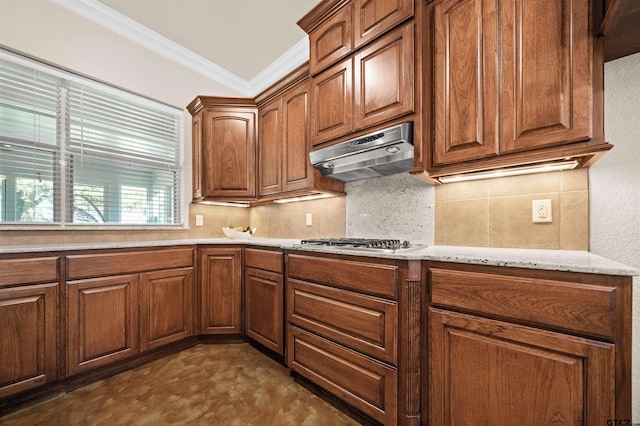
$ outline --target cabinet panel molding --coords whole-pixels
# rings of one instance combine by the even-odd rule
[[[592,34],[589,23],[591,6],[589,0],[559,0],[550,4],[520,0],[510,0],[502,4],[500,17],[502,24],[502,76],[503,118],[502,151],[507,152],[565,143],[569,141],[586,140],[593,137],[591,117],[592,112],[592,87],[590,82],[592,71]]]
[[[501,424],[515,418],[524,424],[548,424],[553,423],[599,425],[614,417],[614,374],[615,346],[611,344],[565,335],[468,315],[429,308],[429,359],[428,364],[429,424],[441,424],[446,421],[458,424]]]
[[[310,91],[310,84],[307,80],[286,93],[283,98],[283,150],[282,154],[283,164],[283,191],[290,191],[309,188],[313,187],[314,178],[313,173],[314,169],[309,160],[310,145],[309,140],[309,133],[310,117],[309,113]]]
[[[432,113],[434,117],[434,163],[441,164],[476,159],[498,154],[498,79],[497,60],[491,53],[497,49],[498,23],[496,12],[497,1],[493,0],[449,0],[441,2],[434,6],[434,59],[433,63],[434,107]]]
[[[613,339],[615,332],[615,305],[618,297],[616,288],[602,285],[589,285],[550,279],[536,279],[469,272],[454,271],[445,269],[430,268],[429,273],[431,293],[431,303],[435,305],[490,315],[582,334],[608,339]]]
[[[202,248],[200,252],[200,334],[242,334],[242,248]]]
[[[296,278],[301,280],[334,285],[340,287],[351,290],[372,294],[382,295],[397,300],[398,266],[394,264],[389,264],[360,260],[348,260],[344,258],[318,257],[296,254],[288,254],[287,277]]]
[[[354,55],[354,130],[361,130],[391,119],[410,113],[414,111],[414,24],[410,22],[388,34]]]
[[[193,335],[193,309],[194,305],[193,294],[193,268],[181,268],[183,269],[165,270],[142,274],[141,279],[140,327],[141,345],[141,351],[152,349]]]
[[[381,35],[406,19],[410,18],[414,13],[414,0],[354,0],[354,46],[357,48],[363,45]]]
[[[2,318],[2,326],[0,330],[0,388],[0,398],[32,388],[40,386],[57,378],[58,308],[58,283],[32,285],[14,288],[0,289],[0,318]]]
[[[22,284],[58,281],[58,272],[59,256],[53,257],[26,258],[16,259],[6,259],[0,260],[0,286]]]
[[[245,268],[245,320],[247,336],[280,355],[284,355],[284,284],[282,274],[251,268]]]
[[[352,52],[353,48],[353,36],[352,17],[353,5],[347,5],[336,12],[333,16],[309,33],[310,53],[310,73],[314,74],[323,69]]]
[[[203,185],[206,191],[204,197],[255,197],[256,113],[256,109],[219,110],[213,109],[204,111],[204,131],[206,136],[203,142],[202,160],[204,164],[203,169]]]
[[[349,58],[327,69],[312,79],[311,107],[311,127],[312,131],[311,142],[315,145],[343,135],[351,131],[353,123],[353,60]]]
[[[397,424],[397,373],[396,369],[309,333],[295,327],[289,327],[288,340],[288,365],[295,371],[301,372],[309,379],[383,424]]]
[[[71,375],[129,357],[139,353],[139,327],[138,323],[139,305],[139,275],[135,274],[73,281],[67,283],[68,304],[67,373]]]
[[[259,196],[282,192],[282,171],[283,157],[282,144],[283,137],[282,128],[283,121],[282,112],[283,107],[281,98],[280,98],[259,109],[259,139],[258,148]]]
[[[398,312],[397,303],[356,293],[290,279],[287,283],[287,320],[291,323],[354,349],[392,364],[397,364],[397,342]]]
[[[134,251],[122,250],[115,250],[111,252],[95,254],[75,254],[67,256],[67,279],[75,279],[146,271],[162,269],[185,267],[193,265],[193,248],[182,248],[154,250],[138,250]]]

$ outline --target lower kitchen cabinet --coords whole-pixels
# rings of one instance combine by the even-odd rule
[[[428,317],[429,329],[429,424],[474,424],[497,425],[508,424],[535,425],[564,424],[607,425],[607,420],[614,419],[614,371],[615,345],[474,316],[430,308]]]
[[[193,335],[194,315],[193,295],[194,291],[193,268],[183,268],[181,269],[157,271],[142,274],[141,286],[140,321],[141,351],[151,349],[183,339]]]
[[[420,308],[422,275],[419,262],[313,253],[289,251],[287,255],[287,310],[287,364],[291,369],[366,415],[385,425],[406,424],[420,424]]]
[[[169,247],[160,249],[122,250],[109,250],[88,254],[83,252],[67,256],[67,349],[66,371],[69,376],[126,359],[139,354],[193,335],[194,321],[193,269],[194,261],[194,247]]]
[[[433,263],[428,269],[430,302],[423,312],[423,321],[427,324],[423,394],[424,400],[423,411],[428,417],[428,424],[507,424],[516,423],[525,425],[562,424],[602,425],[613,419],[631,419],[630,356],[631,278],[591,274],[518,269],[512,268]]]
[[[291,368],[372,418],[386,425],[395,424],[397,420],[397,369],[393,367],[298,328],[291,325],[288,330],[288,364]]]
[[[57,378],[58,289],[59,283],[48,283],[9,288],[0,288],[0,317],[2,321],[0,328],[0,398],[42,385]],[[54,278],[58,275],[54,268],[51,273]]]
[[[140,279],[139,274],[124,275],[80,280],[67,282],[68,318],[67,355],[67,374],[71,375],[127,358],[139,353],[140,344],[138,319],[139,307],[139,291]]]
[[[199,249],[200,285],[200,334],[220,335],[236,334],[240,335],[242,331],[242,247],[208,247]]]
[[[248,337],[281,356],[284,356],[284,297],[283,268],[283,252],[251,248],[245,248],[245,332]]]

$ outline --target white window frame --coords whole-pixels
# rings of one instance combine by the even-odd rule
[[[64,193],[72,189],[64,177],[60,198],[54,200],[54,204],[59,204],[63,206],[56,215],[61,214],[61,221],[52,223],[40,222],[0,222],[0,230],[49,230],[62,228],[77,230],[111,230],[126,229],[145,230],[178,229],[189,229],[189,200],[187,196],[188,175],[190,177],[190,170],[185,161],[186,148],[185,141],[189,129],[184,126],[186,121],[184,110],[179,108],[155,101],[140,95],[99,82],[58,68],[6,50],[0,49],[0,58],[62,79],[129,100],[139,105],[147,105],[152,108],[170,113],[178,117],[179,139],[177,166],[177,174],[178,186],[176,190],[178,194],[175,199],[178,212],[175,222],[170,224],[164,223],[159,224],[145,223],[138,224],[110,223],[89,224],[66,222],[68,214]],[[67,171],[63,170],[66,176]]]

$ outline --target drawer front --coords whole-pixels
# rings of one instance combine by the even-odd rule
[[[283,253],[279,251],[274,251],[249,248],[245,248],[245,266],[279,273],[283,273]]]
[[[289,325],[288,332],[288,366],[313,382],[317,384],[343,401],[349,404],[383,424],[391,425],[397,423],[397,370],[393,368],[326,340]]]
[[[398,316],[397,311],[397,303],[365,295],[291,279],[287,284],[287,318],[289,322],[340,343],[351,348],[393,364],[397,364],[397,351],[396,336]]]
[[[41,258],[8,259],[0,260],[0,286],[22,284],[52,282],[58,281],[58,265],[59,257],[43,257]]]
[[[96,254],[78,255],[67,256],[67,279],[76,279],[148,271],[162,269],[180,268],[193,266],[193,248],[181,248],[179,249],[161,250],[127,251]]]
[[[287,275],[292,278],[340,287],[346,289],[388,297],[393,299],[397,299],[398,266],[391,264],[387,264],[314,256],[316,257],[294,254],[288,254]]]
[[[550,327],[563,331],[570,331],[609,339],[614,337],[614,331],[616,288],[610,287],[561,281],[507,276],[432,268],[430,272],[431,301],[434,306],[450,307],[487,315]]]

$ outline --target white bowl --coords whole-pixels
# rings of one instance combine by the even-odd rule
[[[231,228],[223,227],[222,229],[224,233],[228,238],[235,239],[244,239],[251,238],[252,234],[249,232],[241,232]],[[255,234],[257,228],[252,228],[252,233]]]

